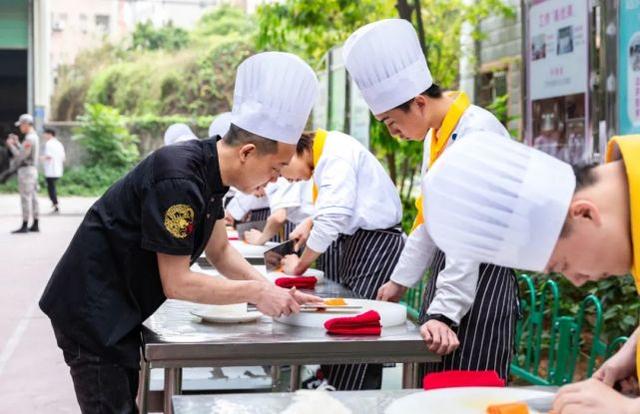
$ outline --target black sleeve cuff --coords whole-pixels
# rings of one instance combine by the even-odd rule
[[[452,320],[446,316],[441,314],[428,314],[426,318],[425,322],[431,320],[436,320],[445,324],[450,328],[457,328],[457,324]]]

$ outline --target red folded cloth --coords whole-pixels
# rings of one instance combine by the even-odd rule
[[[314,289],[317,282],[317,280],[315,277],[303,276],[297,277],[281,277],[275,280],[275,284],[283,288],[290,288],[295,287],[301,289]]]
[[[230,241],[234,241],[239,240],[239,237],[237,236],[228,236],[228,240]]]
[[[505,387],[505,381],[499,377],[497,371],[462,371],[454,370],[428,374],[423,377],[423,389],[430,390],[443,388],[464,387]]]
[[[352,317],[340,317],[327,320],[323,325],[329,334],[340,335],[380,335],[381,331],[380,316],[376,311],[371,310]]]

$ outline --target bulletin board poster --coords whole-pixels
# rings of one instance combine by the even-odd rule
[[[588,1],[580,0],[536,0],[528,7],[527,46],[526,54],[528,91],[527,114],[527,143],[570,164],[579,164],[591,156],[593,140],[589,125],[588,101],[589,83],[589,46]]]
[[[620,134],[640,134],[640,0],[620,0],[619,7],[618,66],[618,77],[619,81],[618,94],[618,122]]]

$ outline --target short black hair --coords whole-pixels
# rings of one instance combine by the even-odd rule
[[[264,155],[265,154],[275,154],[278,150],[278,142],[258,135],[245,130],[233,124],[231,124],[229,129],[222,139],[224,143],[232,147],[250,144],[255,145],[258,154]]]
[[[599,165],[594,163],[590,164],[584,164],[573,166],[573,169],[576,180],[576,184],[575,191],[576,193],[581,190],[591,186],[595,184],[599,180],[595,172],[595,168]]]
[[[312,131],[306,131],[302,133],[302,134],[296,146],[296,154],[299,156],[303,155],[307,151],[312,150],[313,144],[315,137],[316,132]]]
[[[423,91],[420,95],[426,96],[430,98],[437,99],[442,98],[443,92],[438,85],[434,83],[427,90]],[[399,109],[405,112],[409,112],[411,103],[413,102],[415,98],[413,98],[408,101],[395,107],[394,109]]]
[[[573,166],[574,176],[575,174],[576,184],[574,194],[595,184],[599,181],[594,169],[599,165],[594,163],[590,164],[581,164]],[[567,238],[571,232],[571,225],[567,217],[560,232],[560,238]]]
[[[44,133],[47,133],[55,137],[56,135],[56,134],[55,130],[54,130],[50,128],[46,128],[45,130],[44,128]]]

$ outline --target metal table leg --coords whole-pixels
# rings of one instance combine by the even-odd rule
[[[164,385],[164,414],[173,414],[172,401],[172,397],[175,395],[180,395],[182,390],[182,368],[165,368]]]
[[[300,366],[298,365],[291,365],[290,374],[290,391],[293,392],[299,389],[300,387]]]
[[[271,368],[272,389],[273,392],[277,391],[280,382],[281,374],[281,370],[279,366],[272,365]]]
[[[140,414],[148,414],[148,395],[149,391],[150,371],[149,367],[146,361],[142,357],[141,363],[139,383],[138,392],[138,409]]]
[[[412,362],[410,363],[403,363],[403,375],[402,384],[403,388],[420,388],[419,381],[419,368],[418,363]]]

